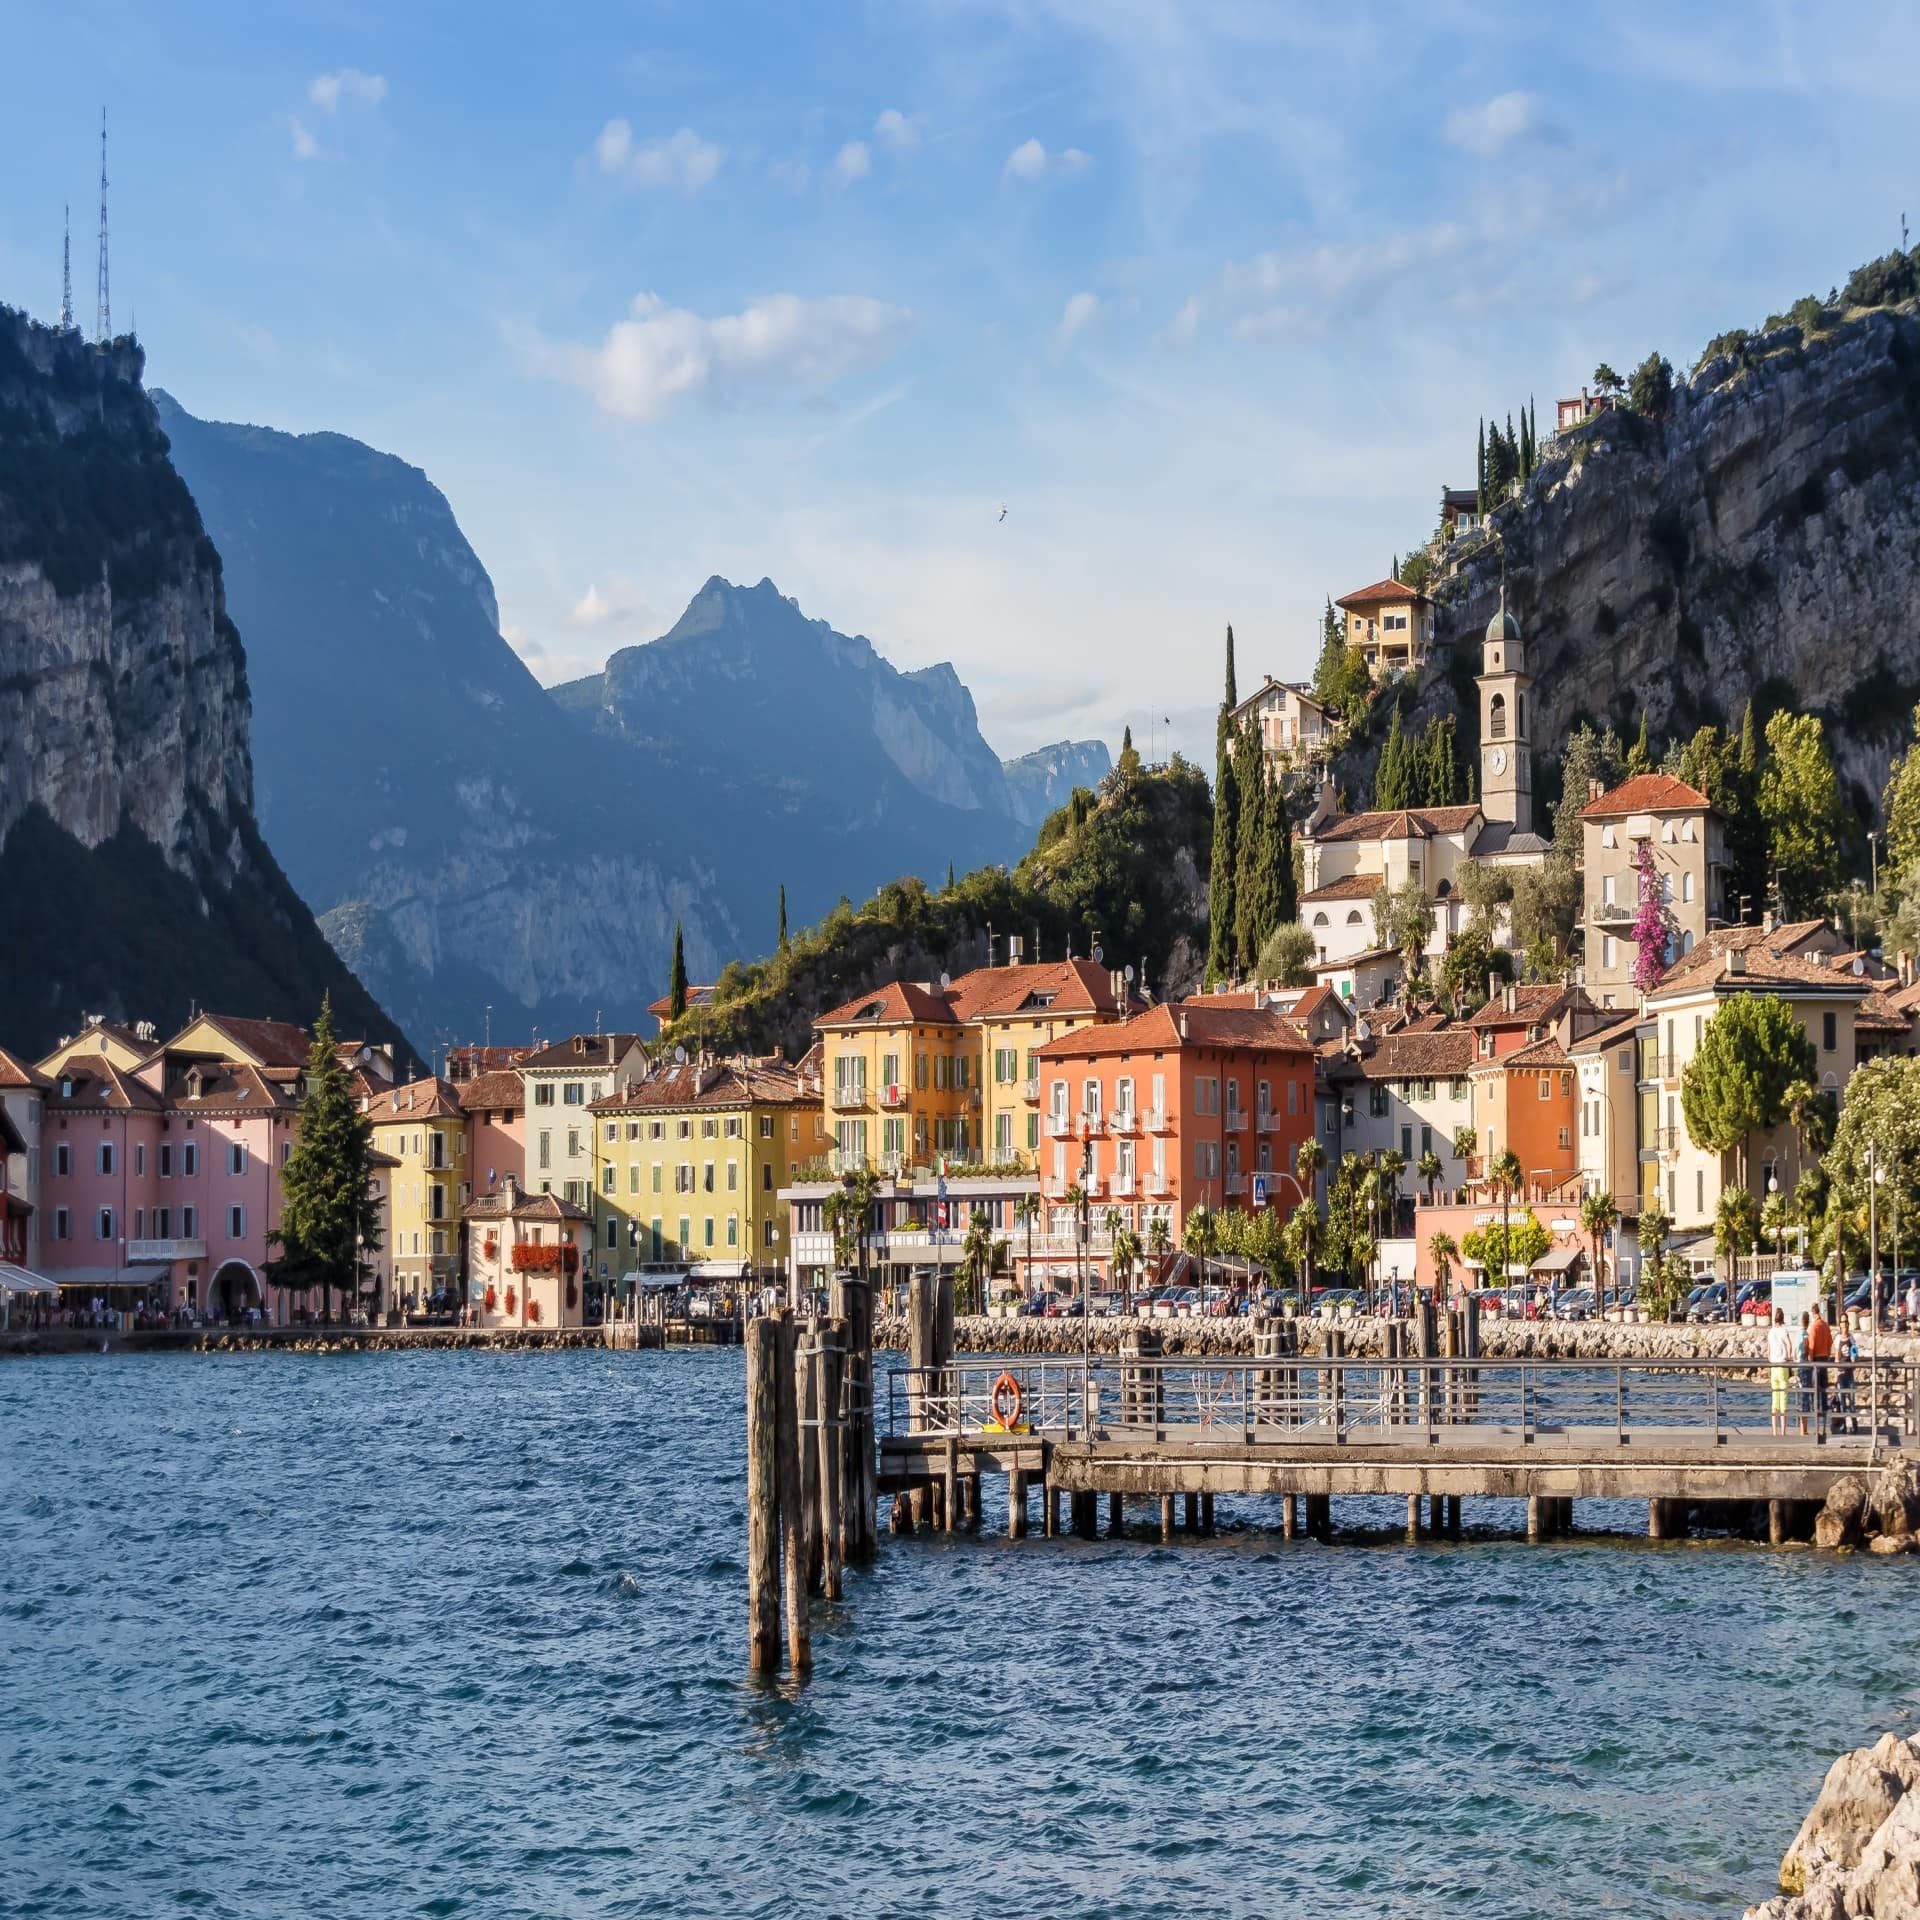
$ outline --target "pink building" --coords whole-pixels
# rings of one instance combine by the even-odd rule
[[[141,1300],[231,1317],[255,1309],[284,1324],[288,1301],[266,1285],[267,1235],[279,1220],[281,1171],[293,1147],[309,1040],[301,1029],[285,1023],[201,1015],[162,1047],[145,1034],[94,1024],[38,1065],[48,1082],[41,1146],[42,1267],[74,1305],[96,1296],[129,1309]]]
[[[460,1103],[467,1116],[468,1143],[466,1164],[473,1193],[477,1196],[496,1191],[509,1177],[524,1185],[525,1159],[526,1092],[519,1074],[513,1070],[487,1070],[455,1085]]]
[[[40,1187],[40,1145],[48,1081],[32,1066],[0,1048],[0,1130],[10,1141],[0,1152],[0,1240],[0,1261],[37,1271],[40,1257],[39,1191]]]
[[[477,1196],[467,1208],[469,1289],[474,1324],[485,1327],[577,1327],[584,1324],[584,1244],[590,1219],[584,1209],[552,1193],[522,1193],[516,1177],[509,1173],[494,1192]]]

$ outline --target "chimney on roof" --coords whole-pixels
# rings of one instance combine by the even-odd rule
[[[1187,1012],[1183,1006],[1178,1013],[1178,1032],[1180,1040],[1184,1042],[1188,1039],[1189,1027]]]
[[[1008,935],[1006,949],[1007,963],[1010,967],[1019,963],[1025,950],[1022,935]]]
[[[584,1057],[587,1051],[587,1040],[585,1035],[574,1035],[574,1050],[577,1056]]]
[[[1745,976],[1746,970],[1746,957],[1743,951],[1737,947],[1728,950],[1725,956],[1724,972],[1726,977],[1732,978]]]
[[[1517,1013],[1517,986],[1510,984],[1505,988],[1504,1001],[1505,1008],[1508,1013]]]
[[[1590,776],[1587,782],[1587,796],[1589,803],[1601,798],[1605,790],[1604,783],[1596,777]]]
[[[1768,909],[1763,912],[1761,921],[1762,931],[1769,934],[1775,930],[1776,920],[1773,910]]]

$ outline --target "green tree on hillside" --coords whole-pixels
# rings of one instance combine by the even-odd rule
[[[1781,711],[1768,720],[1765,732],[1767,753],[1760,772],[1757,807],[1766,828],[1778,891],[1779,912],[1790,919],[1817,915],[1838,868],[1847,823],[1838,780],[1818,717]]]
[[[1672,367],[1656,350],[1635,371],[1629,383],[1628,394],[1629,405],[1635,413],[1650,419],[1663,419],[1670,409],[1673,389]]]
[[[1132,740],[1130,724],[1123,729],[1123,743],[1117,766],[1122,777],[1132,778],[1141,771],[1141,760]]]
[[[1253,971],[1259,981],[1274,981],[1285,987],[1305,987],[1313,984],[1312,963],[1317,954],[1317,945],[1310,929],[1291,919],[1274,926],[1260,949]]]
[[[1906,752],[1894,758],[1883,795],[1885,827],[1885,860],[1890,877],[1906,874],[1920,858],[1920,750],[1920,706],[1914,712],[1914,737]]]
[[[1374,809],[1382,811],[1396,811],[1415,804],[1413,780],[1414,772],[1410,759],[1408,742],[1402,728],[1400,707],[1397,700],[1393,706],[1387,735],[1376,763],[1373,803]]]
[[[783,882],[779,888],[778,917],[778,951],[785,952],[789,946],[789,936],[785,888]]]
[[[1797,1082],[1812,1079],[1817,1065],[1816,1049],[1788,1003],[1775,994],[1731,996],[1708,1022],[1695,1053],[1682,1075],[1682,1111],[1691,1141],[1705,1151],[1739,1154],[1739,1185],[1747,1185],[1746,1149],[1752,1133],[1781,1125],[1788,1119],[1790,1093]]]
[[[1218,717],[1212,848],[1209,891],[1209,949],[1206,973],[1210,981],[1228,977],[1233,972],[1238,935],[1235,900],[1240,800],[1234,760],[1231,715],[1236,702],[1232,630],[1228,627],[1225,690]]]
[[[268,1283],[302,1295],[318,1287],[326,1314],[332,1293],[338,1290],[347,1306],[357,1302],[374,1272],[369,1256],[382,1245],[381,1213],[373,1182],[371,1121],[357,1109],[348,1076],[337,1055],[337,1039],[329,1000],[323,1002],[310,1049],[297,1139],[281,1170],[281,1224],[266,1237],[278,1251],[263,1264]]]
[[[1375,945],[1403,954],[1408,980],[1420,974],[1426,945],[1431,939],[1435,923],[1434,905],[1417,880],[1411,877],[1393,888],[1382,887],[1372,898]]]
[[[1624,758],[1619,738],[1610,727],[1603,732],[1582,721],[1569,735],[1561,759],[1562,789],[1554,814],[1552,836],[1558,853],[1577,861],[1584,857],[1584,827],[1580,815],[1590,799],[1590,788],[1604,794],[1619,785],[1624,775]]]
[[[1615,398],[1626,390],[1626,382],[1608,363],[1601,361],[1594,371],[1591,384],[1597,392]]]
[[[676,919],[670,971],[669,998],[669,1022],[678,1021],[687,1010],[689,986],[685,961],[681,923]]]
[[[1655,771],[1655,759],[1650,738],[1649,715],[1643,707],[1638,735],[1626,758],[1625,773],[1628,778],[1644,775]]]
[[[1321,645],[1312,680],[1312,691],[1317,702],[1334,718],[1353,724],[1364,712],[1371,694],[1371,681],[1364,659],[1347,644],[1346,619],[1337,613],[1329,598],[1324,613]]]

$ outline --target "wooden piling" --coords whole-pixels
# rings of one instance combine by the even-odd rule
[[[1406,1538],[1409,1543],[1417,1543],[1422,1535],[1421,1496],[1413,1493],[1406,1498]]]
[[[1210,1492],[1203,1492],[1200,1496],[1200,1524],[1202,1533],[1211,1536],[1214,1531],[1214,1495]]]
[[[950,1534],[958,1530],[959,1475],[958,1470],[958,1441],[956,1436],[950,1435],[946,1439],[942,1486],[942,1529]]]
[[[1544,1496],[1530,1494],[1527,1498],[1526,1519],[1527,1537],[1530,1543],[1537,1543],[1549,1536],[1550,1525],[1547,1513],[1547,1502]]]
[[[1297,1496],[1290,1491],[1282,1495],[1282,1525],[1283,1539],[1292,1540],[1297,1537],[1296,1500]]]
[[[1768,1505],[1768,1537],[1769,1545],[1776,1548],[1785,1544],[1788,1538],[1788,1526],[1787,1503],[1781,1500],[1769,1500]]]
[[[779,1345],[775,1323],[758,1317],[746,1325],[747,1407],[747,1540],[749,1671],[761,1675],[777,1671],[780,1654],[780,1606],[778,1560],[779,1520],[777,1445],[776,1441]]]
[[[1008,1538],[1014,1540],[1025,1539],[1028,1529],[1027,1490],[1027,1472],[1016,1465],[1008,1471]]]
[[[777,1401],[776,1418],[784,1609],[789,1667],[796,1676],[806,1674],[811,1668],[810,1626],[806,1577],[807,1529],[802,1494],[800,1437],[798,1421],[796,1325],[790,1313],[778,1319]]]
[[[979,1532],[983,1522],[982,1505],[982,1475],[977,1469],[966,1478],[967,1527],[969,1531]]]
[[[821,1323],[820,1355],[816,1379],[815,1417],[818,1425],[819,1504],[821,1521],[822,1592],[828,1601],[842,1598],[845,1543],[843,1500],[843,1448],[841,1390],[845,1322],[831,1316]]]
[[[1161,1537],[1163,1544],[1173,1541],[1175,1526],[1175,1500],[1173,1495],[1167,1494],[1161,1497],[1160,1508],[1160,1523]]]
[[[1120,1537],[1124,1531],[1124,1496],[1118,1492],[1110,1492],[1108,1498],[1108,1529],[1109,1537]]]
[[[1051,1539],[1057,1537],[1059,1532],[1059,1491],[1049,1480],[1043,1483],[1042,1495],[1043,1517],[1043,1537]]]
[[[1195,1492],[1186,1492],[1183,1497],[1183,1518],[1185,1530],[1191,1535],[1199,1530],[1199,1495]]]
[[[819,1429],[817,1417],[820,1327],[819,1317],[810,1316],[798,1321],[796,1335],[795,1384],[798,1452],[798,1496],[804,1552],[804,1584],[809,1595],[822,1591],[824,1563],[820,1496]]]

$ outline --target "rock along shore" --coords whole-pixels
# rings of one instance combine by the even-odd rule
[[[1783,1858],[1779,1874],[1780,1894],[1746,1911],[1745,1920],[1920,1920],[1920,1757],[1920,1735],[1903,1739],[1889,1731],[1873,1745],[1841,1756],[1830,1768],[1814,1803]]]
[[[55,1354],[169,1352],[334,1352],[448,1350],[490,1351],[603,1347],[607,1342],[603,1327],[502,1329],[328,1327],[323,1325],[295,1328],[198,1328],[124,1332],[96,1329],[18,1330],[0,1333],[0,1358]]]

